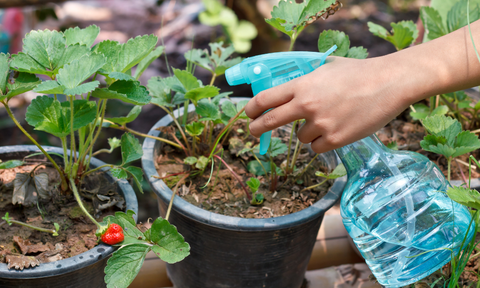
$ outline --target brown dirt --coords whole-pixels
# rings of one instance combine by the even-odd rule
[[[53,196],[48,200],[39,199],[38,204],[30,207],[12,204],[13,183],[16,173],[30,173],[38,164],[31,164],[11,169],[0,170],[0,214],[2,218],[8,212],[10,218],[39,227],[50,229],[54,229],[54,223],[59,223],[59,236],[55,237],[51,234],[31,229],[15,224],[9,225],[0,219],[0,263],[9,263],[9,267],[21,269],[47,262],[51,262],[75,256],[95,247],[97,243],[97,237],[95,236],[96,226],[83,214],[72,195],[61,195],[57,189],[59,182],[59,176],[55,169],[42,165],[36,168],[33,174],[45,173],[49,175],[48,187]],[[112,207],[103,210],[99,209],[99,203],[83,201],[90,213],[101,214],[96,221],[101,221],[105,216],[114,214],[116,208]],[[83,195],[87,193],[85,188],[90,186],[94,183],[104,183],[108,181],[98,181],[98,177],[103,177],[100,173],[86,178],[80,189]],[[116,194],[113,198],[120,199],[120,195]],[[114,187],[106,191],[116,190]]]
[[[217,175],[217,169],[220,162],[216,160],[210,183],[203,189],[210,176],[211,166],[207,166],[203,175],[190,176],[179,188],[177,194],[190,203],[208,211],[230,216],[246,218],[268,218],[286,215],[300,211],[310,206],[324,196],[334,181],[329,179],[325,184],[310,190],[301,191],[306,187],[320,183],[324,178],[315,176],[315,171],[329,172],[317,158],[303,175],[294,183],[291,176],[287,177],[281,176],[277,177],[277,185],[274,190],[269,187],[271,181],[264,176],[257,176],[248,172],[247,165],[249,161],[255,160],[251,154],[244,154],[237,157],[235,153],[244,148],[236,146],[236,144],[243,145],[248,142],[252,142],[254,147],[259,141],[251,135],[243,140],[244,134],[239,134],[236,129],[241,128],[245,131],[245,122],[241,122],[231,132],[228,141],[230,145],[224,145],[225,151],[222,158],[239,176],[244,184],[251,177],[256,177],[262,183],[259,190],[264,196],[265,200],[262,205],[254,206],[248,202],[243,188],[222,163]],[[162,177],[191,170],[190,166],[183,163],[185,155],[167,148],[157,160],[157,172]],[[294,174],[301,172],[316,154],[303,147],[300,151]],[[290,129],[279,130],[273,131],[273,137],[279,137],[283,142],[288,144]],[[177,175],[163,180],[172,190],[177,182],[183,175]],[[287,157],[286,153],[275,157],[274,162],[280,168]]]

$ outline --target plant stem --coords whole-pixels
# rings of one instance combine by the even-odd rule
[[[292,51],[296,40],[297,35],[296,31],[294,31],[291,37],[291,39],[289,49],[288,51]]]
[[[91,173],[95,172],[103,168],[109,167],[112,168],[113,166],[114,165],[106,164],[101,166],[100,166],[91,170],[89,170],[86,172],[82,174],[82,179],[87,175]]]
[[[209,146],[212,140],[213,131],[215,126],[213,122],[214,121],[208,121],[207,124],[208,126],[208,123],[212,125],[210,125],[210,131],[209,129],[207,144],[208,142]]]
[[[188,116],[188,112],[189,100],[186,100],[184,103],[184,110],[182,119],[184,127],[185,126],[186,126]],[[171,117],[174,118],[175,120],[175,117]]]
[[[260,165],[264,171],[266,178],[268,174],[266,169],[263,165],[262,163],[255,154],[255,153],[252,152],[252,154],[253,156]]]
[[[66,168],[69,167],[68,162],[68,156],[66,156],[68,152],[67,151],[67,140],[66,136],[64,137],[62,137],[61,140],[64,155],[64,165]]]
[[[222,158],[217,155],[213,155],[213,157],[215,157],[221,161],[241,185],[244,191],[247,196],[248,200],[251,200],[251,196],[250,194],[238,175],[235,172]]]
[[[139,132],[136,131],[129,128],[125,126],[119,126],[115,124],[113,124],[109,127],[112,128],[124,131],[140,136],[157,140],[168,144],[181,149],[185,147],[183,147],[176,143],[172,141],[168,140],[164,138],[158,137],[153,136]],[[110,121],[106,120],[104,121],[108,122]]]
[[[301,149],[302,149],[304,144],[303,143],[299,144],[301,142],[297,139],[296,147],[294,152],[292,160],[292,164],[290,168],[291,171],[295,170],[294,169],[295,164],[300,153]]]
[[[322,185],[327,181],[329,180],[327,179],[325,179],[325,180],[318,184],[317,184],[307,187],[300,191],[301,192],[308,190],[310,190]]]
[[[192,152],[193,154],[191,155],[195,156],[196,154],[196,150],[195,152],[196,148],[196,136],[193,136],[192,143]]]
[[[58,232],[53,229],[51,229],[43,228],[31,225],[20,221],[9,219],[8,222],[26,227],[32,229],[42,232],[51,233],[51,234],[55,234]]]
[[[89,134],[85,143],[86,149],[83,149],[85,150],[81,152],[80,157],[80,162],[84,164],[85,158],[92,143],[92,140],[98,120],[98,117],[96,117],[93,124],[91,124]],[[101,103],[101,105],[97,105],[97,111],[96,115],[98,115],[100,111],[103,111],[106,101],[107,100],[101,100],[100,99],[99,104]]]
[[[299,177],[300,177],[306,172],[309,167],[320,154],[316,154],[316,156],[312,158],[312,159],[307,165],[304,169],[298,176]]]
[[[69,178],[70,183],[71,185],[71,189],[79,206],[86,216],[100,229],[103,227],[95,220],[93,216],[90,215],[84,206],[76,187],[75,182],[73,178]]]
[[[448,157],[447,159],[448,165],[448,180],[450,183],[451,175],[451,165],[452,157]]]
[[[213,85],[217,75],[216,75],[215,71],[213,74],[209,85],[212,86]]]
[[[189,152],[192,152],[190,151],[191,149],[189,143],[187,140],[186,136],[181,126],[176,118],[173,113],[164,107],[159,105],[156,105],[159,107],[163,109],[173,120],[180,132]],[[188,114],[188,110],[187,108],[187,112]],[[184,112],[185,114],[185,111]]]
[[[292,125],[291,133],[289,139],[289,143],[287,153],[286,168],[285,170],[286,174],[289,174],[290,169],[289,168],[289,163],[291,151],[291,147],[293,135],[296,127],[297,123],[298,120],[295,120]]]
[[[245,108],[243,108],[233,117],[232,117],[228,123],[221,131],[217,136],[214,142],[214,146],[211,149],[208,159],[210,159],[212,156],[215,150],[215,149],[219,142],[221,138],[229,127],[235,123],[235,122],[240,115],[244,112]]]
[[[77,159],[76,154],[75,140],[74,125],[74,104],[73,100],[74,96],[69,96],[70,104],[71,114],[70,112],[71,120],[70,118],[71,122],[71,132],[70,136],[71,146],[70,154],[71,153],[70,157],[71,161],[71,170],[73,173],[73,167],[74,163]]]
[[[111,153],[110,149],[109,149],[103,148],[105,149],[101,149],[91,154],[93,155],[91,156],[95,156],[101,153]]]
[[[61,179],[61,187],[62,191],[67,191],[68,189],[68,185],[67,181],[63,172],[57,164],[51,157],[42,147],[21,125],[16,119],[9,107],[7,103],[3,102],[1,103],[4,105],[9,116],[20,130],[21,130],[28,139],[33,142],[47,158],[58,172]],[[67,157],[66,153],[63,157]]]
[[[172,190],[172,195],[169,204],[166,214],[165,219],[167,222],[170,215],[171,209],[173,205],[173,201],[178,189],[179,184],[183,182],[189,175],[186,175],[180,179],[175,186],[173,192]]]
[[[89,157],[85,166],[85,170],[88,170],[89,166],[92,157],[91,153],[92,154],[93,147],[97,140],[100,134],[103,124],[105,116],[106,108],[106,104],[108,100],[109,99],[105,99],[102,106],[102,112],[100,122],[96,133],[93,139],[89,145],[86,151],[89,155]]]

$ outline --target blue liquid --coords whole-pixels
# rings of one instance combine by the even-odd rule
[[[458,253],[468,229],[467,244],[474,235],[473,227],[468,231],[472,216],[465,207],[451,200],[445,193],[449,185],[439,168],[425,156],[407,151],[394,151],[386,148],[375,136],[371,136],[336,150],[347,170],[348,180],[341,201],[341,211],[345,227],[380,284],[389,287],[399,287],[413,283],[431,274],[450,261],[452,251],[443,248],[452,249]],[[426,252],[418,257],[406,258]]]

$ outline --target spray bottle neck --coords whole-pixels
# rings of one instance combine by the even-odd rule
[[[345,167],[349,177],[360,170],[361,170],[375,163],[368,163],[371,162],[379,160],[379,154],[385,154],[384,146],[381,142],[376,135],[372,135],[358,141],[335,150]]]

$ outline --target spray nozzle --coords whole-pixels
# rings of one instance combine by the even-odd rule
[[[335,45],[325,53],[313,52],[279,52],[260,55],[244,59],[242,62],[226,70],[225,74],[228,84],[232,86],[243,84],[251,84],[253,94],[256,95],[260,92],[269,88],[282,84],[311,72],[325,63],[326,58],[336,50],[337,46]],[[270,144],[271,132],[266,132],[260,139],[260,154],[264,155],[267,151]]]

